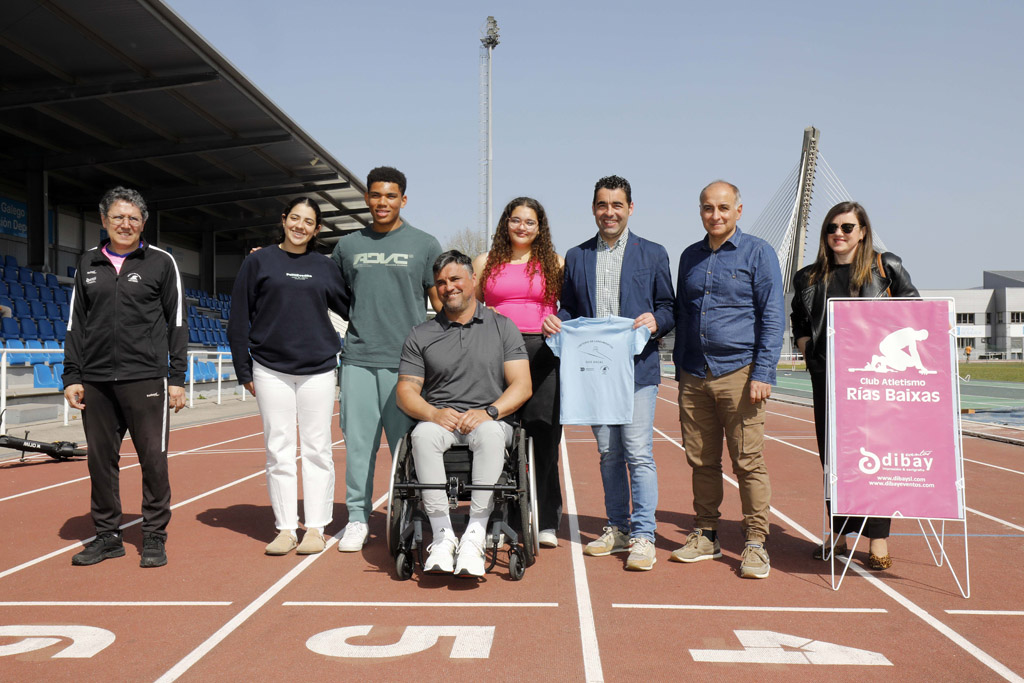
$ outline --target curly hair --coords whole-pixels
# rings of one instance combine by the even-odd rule
[[[485,290],[490,277],[502,266],[510,262],[512,257],[512,244],[509,236],[508,221],[513,211],[520,206],[525,206],[536,212],[538,224],[538,232],[531,246],[528,273],[531,277],[535,273],[540,272],[544,279],[543,301],[554,305],[559,300],[562,282],[562,270],[552,241],[546,213],[542,205],[535,199],[528,197],[518,197],[508,203],[501,214],[481,276],[482,286]]]

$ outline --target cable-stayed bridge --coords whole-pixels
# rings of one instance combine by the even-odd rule
[[[768,241],[776,251],[781,266],[785,291],[789,294],[794,273],[808,261],[813,261],[817,254],[820,225],[829,209],[836,204],[853,198],[822,154],[818,144],[820,131],[812,126],[804,130],[803,144],[799,161],[792,169],[765,208],[753,223],[748,232]],[[885,246],[874,227],[872,231],[874,247],[879,252],[885,251]]]

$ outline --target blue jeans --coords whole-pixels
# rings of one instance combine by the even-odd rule
[[[653,423],[658,390],[658,385],[635,386],[632,424],[592,426],[592,430],[597,441],[603,483],[608,524],[630,532],[630,537],[645,537],[653,542],[656,528],[655,513],[658,501],[657,471],[653,456]],[[632,516],[630,512],[630,500],[632,496]]]

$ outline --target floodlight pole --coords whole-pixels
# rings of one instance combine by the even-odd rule
[[[485,185],[484,196],[485,207],[481,217],[482,229],[485,250],[489,248],[488,239],[492,226],[493,211],[492,188],[492,167],[493,159],[492,136],[492,51],[499,43],[500,37],[497,22],[493,16],[488,16],[484,35],[480,38],[481,46],[481,66],[485,83],[481,91],[481,114],[484,119],[482,128],[486,129],[484,144],[485,150],[482,161]]]

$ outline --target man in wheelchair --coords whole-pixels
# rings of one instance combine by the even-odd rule
[[[472,478],[473,485],[495,485],[502,471],[505,448],[512,444],[513,428],[507,419],[532,395],[528,358],[523,339],[513,321],[483,306],[475,297],[477,279],[469,257],[455,250],[442,253],[433,264],[434,283],[444,308],[434,319],[414,327],[405,341],[401,356],[396,394],[398,406],[418,423],[411,433],[412,455],[420,484],[444,484],[446,479],[442,454],[454,444],[467,444],[473,453]],[[461,540],[457,540],[449,514],[446,491],[426,489],[421,494],[433,535],[424,571],[477,577],[485,574],[484,548],[487,522],[493,506],[493,491],[472,491],[469,521]]]

